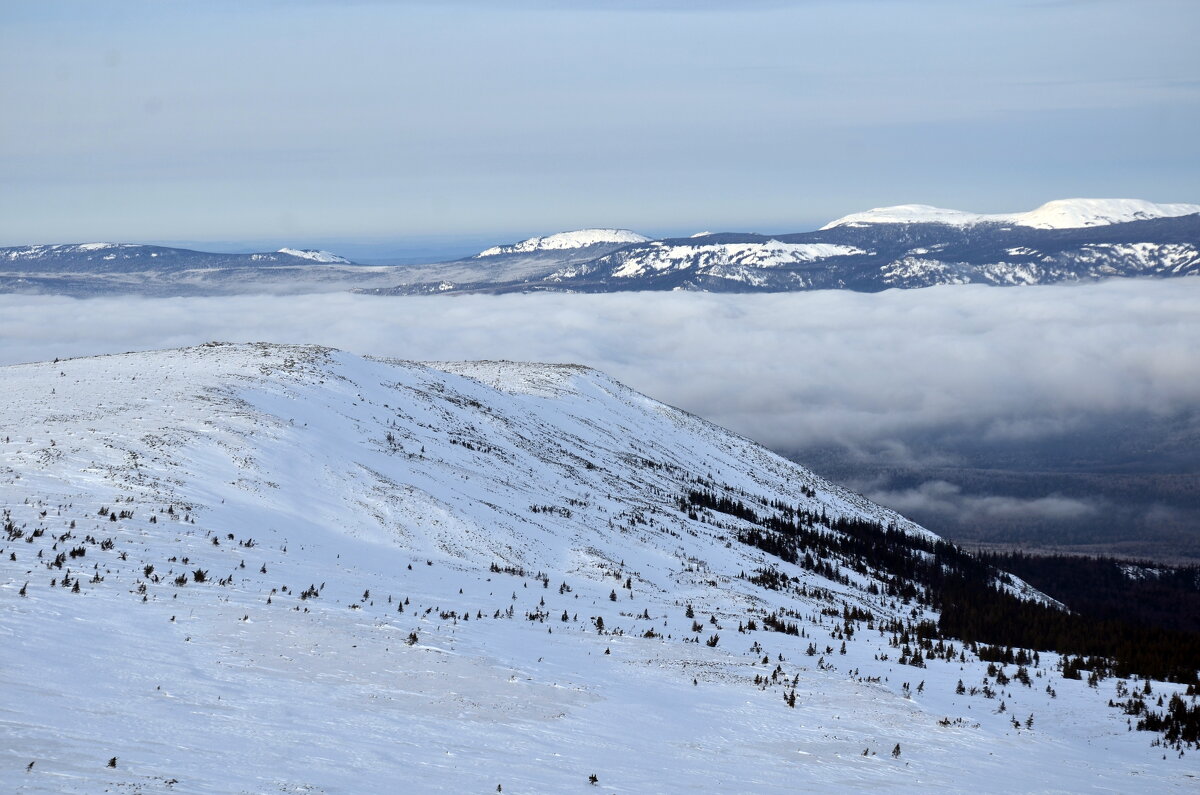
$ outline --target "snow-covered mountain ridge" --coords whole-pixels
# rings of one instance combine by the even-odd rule
[[[649,238],[629,230],[617,229],[589,228],[527,239],[514,244],[495,246],[487,249],[474,256],[478,258],[543,251],[585,248],[600,245],[619,245],[648,242]]]
[[[783,243],[774,239],[761,243],[722,243],[700,244],[694,246],[678,245],[673,246],[658,242],[651,244],[651,253],[647,256],[626,260],[611,274],[618,278],[629,278],[691,266],[692,261],[698,261],[697,267],[714,272],[728,273],[727,278],[737,278],[733,272],[753,273],[753,269],[771,268],[812,262],[824,258],[867,253],[854,247],[817,243]],[[567,273],[561,272],[554,277],[561,278]]]
[[[273,252],[234,254],[139,244],[115,243],[87,243],[24,246],[0,248],[0,292],[44,293],[83,296],[118,293],[164,296],[206,294],[326,292],[395,284],[403,270],[392,267],[359,265],[333,252],[285,247]]]
[[[1107,788],[1185,792],[1197,771],[1191,757],[1161,759],[1146,733],[1126,731],[1125,715],[1105,704],[1131,682],[1107,679],[1096,689],[1058,673],[1055,653],[1007,665],[1006,685],[969,646],[922,636],[939,616],[920,574],[967,564],[926,530],[748,441],[579,366],[486,362],[416,364],[301,346],[213,345],[0,368],[0,481],[6,534],[0,538],[0,669],[6,742],[0,745],[0,784],[32,791],[384,791],[401,779],[415,791],[590,791],[590,775],[607,791],[859,789],[1020,791]],[[1036,606],[1043,597],[1006,577],[1000,585]],[[1155,681],[1154,692],[1169,697],[1175,686]]]
[[[278,250],[278,253],[287,255],[320,263],[333,264],[352,264],[350,260],[346,258],[328,251],[308,249],[297,249],[284,247]]]
[[[1175,217],[1200,213],[1200,204],[1161,204],[1135,199],[1062,199],[1048,202],[1031,211],[1005,214],[981,214],[914,204],[878,208],[845,216],[828,223],[820,229],[826,230],[841,226],[861,226],[873,224],[914,224],[935,223],[961,227],[983,224],[1006,224],[1041,229],[1069,229],[1125,223],[1133,221]]]
[[[267,263],[293,265],[300,261],[330,264],[351,264],[350,260],[327,251],[307,249],[282,248],[275,252],[244,254],[226,254],[141,244],[100,242],[77,244],[50,244],[4,248],[0,249],[0,262],[16,263],[34,262],[62,269],[77,267],[82,262],[92,263],[94,269],[124,269],[139,265],[162,267],[177,263],[195,266],[200,259],[210,263],[220,263],[228,267]]]
[[[0,248],[0,292],[45,293],[85,296],[113,293],[172,296],[250,293],[317,293],[350,290],[378,295],[413,295],[549,291],[588,292],[683,290],[718,292],[779,292],[822,289],[877,290],[971,283],[1009,286],[1088,281],[1120,277],[1167,278],[1200,274],[1200,204],[1157,204],[1133,199],[1070,199],[1050,202],[1030,212],[986,215],[910,204],[847,215],[816,231],[784,234],[705,233],[685,238],[654,240],[624,229],[582,229],[496,246],[457,261],[401,266],[362,266],[328,252],[287,248],[263,254],[221,254],[151,246],[105,243]]]

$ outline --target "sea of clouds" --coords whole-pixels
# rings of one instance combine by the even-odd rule
[[[791,450],[826,445],[884,447],[943,427],[970,428],[985,438],[1049,437],[1090,417],[1137,410],[1166,414],[1200,405],[1200,278],[1021,288],[957,286],[867,294],[842,291],[757,295],[658,293],[587,295],[552,294],[444,297],[381,297],[346,294],[175,298],[0,296],[0,364],[198,344],[209,340],[314,343],[361,353],[421,360],[504,359],[583,363],[603,370],[641,391],[735,430],[776,449]]]

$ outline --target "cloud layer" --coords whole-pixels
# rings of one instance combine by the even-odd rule
[[[1185,499],[1151,478],[1132,481],[1053,476],[1074,472],[1195,472],[1195,424],[1200,416],[1200,278],[1027,288],[949,287],[867,294],[836,292],[752,295],[674,293],[386,298],[345,294],[154,299],[0,295],[0,364],[196,344],[210,340],[316,343],[361,353],[424,360],[485,358],[584,363],[602,369],[631,386],[779,449],[952,537],[1053,542],[1147,538],[1135,554],[1180,554],[1196,515]],[[1172,514],[1152,518],[1148,512],[1160,503]]]
[[[951,518],[958,522],[1051,520],[1056,521],[1084,519],[1095,515],[1100,507],[1093,501],[1077,499],[1056,494],[1035,498],[1021,498],[993,495],[978,496],[965,494],[959,486],[943,480],[930,480],[917,487],[900,491],[871,491],[867,494],[872,500],[889,506],[906,515],[933,515],[942,518]]]
[[[998,439],[1044,438],[1076,426],[1085,415],[1133,411],[1170,412],[1200,406],[1200,278],[1031,288],[948,287],[867,295],[847,291],[743,296],[674,293],[393,298],[346,295],[154,299],[0,296],[0,363],[188,345],[210,340],[318,343],[361,353],[420,359],[494,358],[584,363],[606,371],[651,396],[689,410],[780,450],[830,445],[903,448],[903,438],[952,427]]]

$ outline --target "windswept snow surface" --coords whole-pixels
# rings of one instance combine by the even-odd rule
[[[1005,214],[979,214],[918,204],[910,204],[879,208],[848,215],[826,224],[821,230],[826,230],[841,226],[863,226],[873,224],[903,224],[936,223],[962,227],[985,223],[1014,225],[1042,229],[1057,229],[1080,228],[1159,218],[1174,217],[1200,213],[1200,204],[1159,204],[1137,199],[1080,199],[1052,200],[1031,211]]]
[[[775,561],[804,593],[768,590],[745,579],[772,560],[735,540],[719,515],[691,518],[676,507],[679,494],[703,477],[765,511],[764,498],[840,516],[873,518],[922,537],[927,531],[741,438],[581,367],[492,362],[430,364],[371,359],[317,347],[213,344],[194,348],[0,367],[0,494],[9,530],[0,543],[0,790],[38,792],[593,792],[591,774],[604,792],[988,791],[1195,791],[1196,757],[1162,759],[1149,734],[1126,731],[1125,716],[1105,705],[1116,684],[1062,680],[1047,652],[1030,688],[1011,682],[994,699],[954,693],[958,679],[975,688],[988,673],[977,659],[903,666],[885,634],[864,624],[849,638],[833,605],[857,605],[883,618],[921,615],[923,609],[870,594],[871,574],[847,570],[848,585]],[[779,609],[803,627],[805,637],[738,628]]]
[[[629,244],[647,242],[651,239],[630,230],[615,229],[589,228],[527,239],[514,244],[491,247],[477,254],[476,258],[550,250],[575,249],[604,244]]]

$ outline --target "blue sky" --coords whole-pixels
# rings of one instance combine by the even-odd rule
[[[350,245],[387,250],[505,240],[583,226],[620,226],[658,235],[706,230],[799,231],[866,207],[915,202],[986,212],[1026,210],[1053,198],[1087,196],[1200,202],[1200,63],[1194,43],[1200,31],[1200,2],[854,2],[394,2],[109,0],[104,3],[6,0],[0,11],[0,245],[91,240]]]

